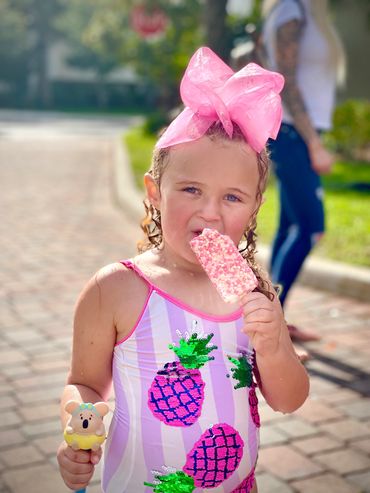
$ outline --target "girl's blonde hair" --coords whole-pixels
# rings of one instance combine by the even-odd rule
[[[257,163],[259,174],[259,179],[256,196],[256,208],[253,213],[249,224],[244,234],[239,250],[241,254],[249,264],[253,270],[258,280],[258,290],[272,300],[274,295],[269,288],[269,284],[255,259],[257,234],[255,230],[257,225],[256,218],[261,205],[268,178],[269,168],[269,159],[266,150],[261,151],[263,152],[257,154]],[[145,235],[145,239],[138,243],[138,249],[140,253],[152,248],[159,247],[163,241],[160,211],[155,208],[146,197],[143,202],[145,209],[145,216],[141,223],[141,227]],[[171,147],[163,149],[155,149],[153,153],[151,166],[148,172],[152,177],[160,189],[163,174],[170,161]],[[220,122],[215,122],[204,135],[213,140],[218,140],[220,139],[229,140],[229,138]],[[237,142],[246,141],[238,125],[234,123],[234,129],[232,141]]]
[[[329,9],[329,0],[310,0],[310,12],[314,20],[320,31],[328,43],[331,62],[335,68],[337,76],[337,82],[339,85],[343,85],[346,77],[346,59],[343,45],[332,21]],[[264,0],[262,6],[262,14],[264,19],[280,0]]]

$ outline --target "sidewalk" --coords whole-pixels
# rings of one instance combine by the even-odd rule
[[[133,211],[119,209],[112,188],[116,135],[113,131],[97,134],[95,129],[80,131],[77,139],[71,131],[53,131],[36,133],[34,123],[31,137],[24,123],[21,132],[6,133],[6,123],[2,128],[0,111],[0,209],[5,212],[0,223],[1,246],[0,267],[0,321],[2,332],[0,343],[0,384],[2,419],[0,423],[0,493],[67,492],[56,468],[55,451],[61,438],[58,416],[58,400],[65,378],[70,354],[72,316],[75,299],[86,280],[102,265],[134,254],[136,238],[141,237]],[[259,493],[353,493],[370,492],[370,305],[353,298],[300,285],[294,290],[287,312],[289,321],[310,327],[324,335],[320,342],[307,345],[315,358],[307,365],[311,376],[311,394],[304,406],[291,416],[274,413],[262,401],[260,408],[262,418],[261,445],[258,469]],[[100,492],[98,472],[88,493]],[[135,193],[126,179],[124,192]]]

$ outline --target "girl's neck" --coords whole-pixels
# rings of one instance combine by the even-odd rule
[[[194,277],[207,278],[206,274],[198,262],[196,261],[193,262],[179,255],[168,246],[161,246],[154,249],[151,252],[153,256],[153,260],[157,266],[162,268],[171,273],[176,273]]]
[[[228,315],[235,312],[238,308],[238,304],[232,305],[225,303],[218,294],[215,288],[202,268],[175,255],[167,254],[161,249],[153,249],[135,258],[135,263],[152,284],[166,293],[201,312],[216,315]]]

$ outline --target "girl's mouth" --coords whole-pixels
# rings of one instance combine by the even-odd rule
[[[193,237],[199,236],[204,232],[202,231],[206,228],[202,228],[202,229],[192,231],[192,234],[195,236]],[[208,228],[211,229],[217,229],[215,228]],[[219,232],[221,233],[220,230]]]

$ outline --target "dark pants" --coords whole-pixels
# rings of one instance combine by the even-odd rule
[[[307,256],[319,237],[324,231],[324,214],[321,183],[320,177],[311,167],[307,146],[293,126],[283,123],[276,141],[270,141],[269,146],[279,189],[280,207],[280,212],[278,228],[273,243],[270,270],[273,283],[280,285],[282,289],[280,300],[283,305],[286,297],[300,270]]]

